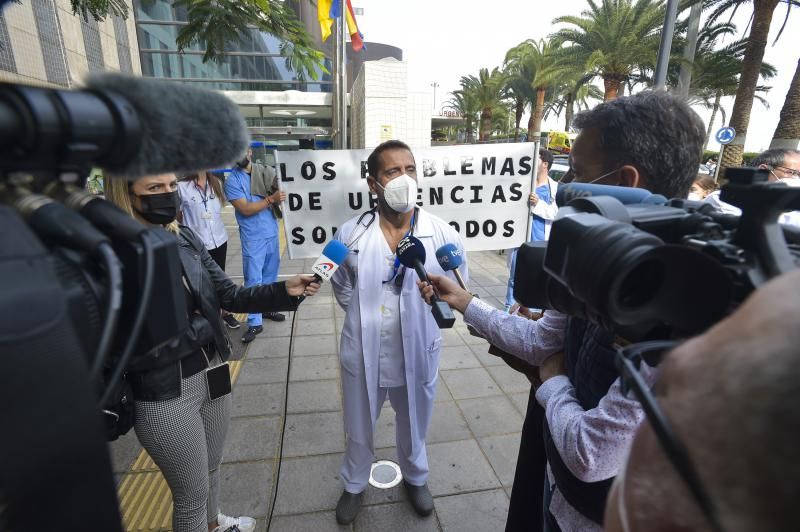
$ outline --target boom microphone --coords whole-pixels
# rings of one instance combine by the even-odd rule
[[[436,252],[437,260],[441,268],[445,271],[452,271],[454,274],[461,288],[468,291],[465,283],[458,269],[463,262],[462,251],[453,244],[451,242],[440,247]]]
[[[414,236],[407,236],[398,243],[397,250],[397,257],[404,266],[414,269],[420,279],[429,282],[427,274],[424,267],[426,256],[424,245]],[[437,324],[441,328],[450,328],[454,325],[455,317],[450,306],[435,294],[431,297],[432,309],[432,313]]]
[[[312,267],[312,272],[318,282],[329,281],[335,272],[348,255],[349,251],[345,244],[337,240],[331,240],[324,248],[320,256]]]
[[[101,74],[90,78],[86,89],[77,91],[57,90],[6,83],[0,84],[0,170],[27,171],[82,171],[87,165],[100,167],[117,176],[130,178],[173,172],[187,172],[227,166],[246,151],[249,140],[246,125],[236,104],[222,94],[172,82],[113,74]]]

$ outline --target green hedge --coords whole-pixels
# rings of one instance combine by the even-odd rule
[[[706,150],[703,155],[701,162],[703,164],[710,158],[712,157],[718,160],[719,156],[719,152]],[[760,152],[745,152],[743,155],[743,164],[749,165],[750,161],[760,154]]]

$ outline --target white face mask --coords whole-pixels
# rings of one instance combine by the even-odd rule
[[[692,192],[690,192],[687,197],[688,200],[693,201],[702,201],[703,199],[699,194]]]
[[[388,206],[393,210],[399,213],[408,213],[414,208],[417,197],[418,185],[414,179],[405,174],[391,180],[386,187],[381,186],[376,179],[376,184],[384,190],[384,198]]]
[[[779,182],[785,183],[787,186],[792,187],[800,187],[800,178],[779,178]]]

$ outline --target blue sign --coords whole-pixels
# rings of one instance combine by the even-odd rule
[[[716,133],[715,138],[721,145],[725,145],[729,144],[733,141],[736,136],[736,132],[734,128],[730,127],[721,127]]]

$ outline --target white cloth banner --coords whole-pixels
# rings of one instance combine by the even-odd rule
[[[466,145],[413,149],[419,186],[418,205],[451,224],[459,232],[467,251],[490,250],[517,247],[526,240],[529,216],[528,199],[538,157],[534,157],[534,143],[510,143],[504,144]],[[372,150],[302,150],[293,152],[279,151],[275,153],[280,187],[288,193],[283,207],[285,229],[290,258],[316,258],[341,224],[376,205],[378,199],[370,193],[367,184],[367,159]]]

